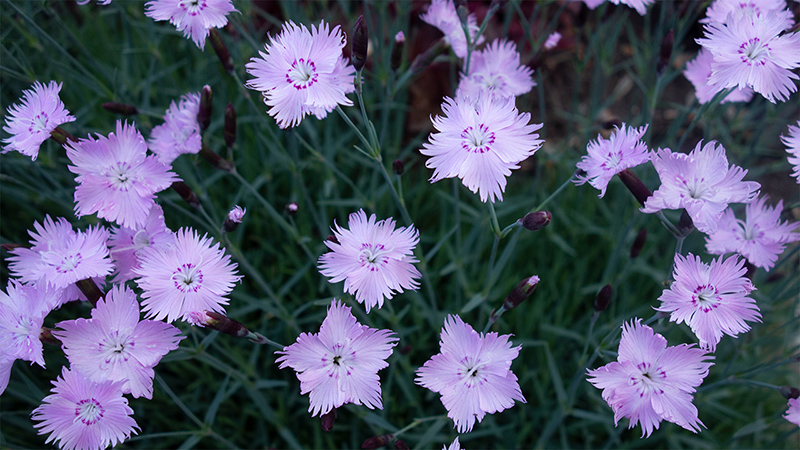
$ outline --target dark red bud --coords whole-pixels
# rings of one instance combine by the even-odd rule
[[[209,148],[204,144],[202,144],[199,154],[201,157],[218,169],[229,173],[233,172],[234,168],[232,164],[227,160]]]
[[[339,244],[339,242],[335,236],[336,235],[328,235],[328,236],[326,239],[326,240],[335,244]]]
[[[393,445],[395,450],[410,450],[410,447],[402,440],[399,439],[395,441]]]
[[[205,311],[205,314],[209,319],[202,321],[203,326],[220,332],[221,333],[236,337],[244,337],[249,335],[249,331],[243,324],[224,315],[213,311]]]
[[[524,228],[531,231],[537,231],[545,227],[550,223],[552,218],[552,214],[548,211],[537,211],[526,214],[521,221]]]
[[[680,217],[678,223],[678,230],[681,236],[688,236],[695,228],[692,220],[687,211],[683,209]]]
[[[593,306],[594,310],[598,312],[598,313],[606,310],[610,303],[612,292],[612,288],[610,284],[607,284],[599,291],[594,301]]]
[[[383,447],[391,442],[394,435],[388,434],[384,435],[374,436],[364,441],[361,447],[363,449],[375,449]]]
[[[674,41],[674,34],[672,28],[668,33],[662,40],[660,46],[659,56],[657,66],[657,74],[661,75],[666,67],[668,66],[671,57]]]
[[[630,169],[625,169],[617,174],[625,185],[634,196],[640,204],[644,205],[644,204],[648,197],[652,196],[652,193]]]
[[[60,145],[65,145],[69,141],[74,142],[78,142],[78,138],[66,131],[60,127],[56,127],[55,129],[50,132],[50,138],[56,141]]]
[[[190,205],[196,208],[200,207],[200,203],[199,199],[196,195],[188,185],[182,181],[176,181],[171,185],[172,189],[176,191],[181,197],[185,201]]]
[[[782,395],[787,399],[795,399],[800,398],[800,389],[791,386],[783,385],[785,386],[780,386],[779,390]]]
[[[642,227],[639,231],[634,241],[630,251],[630,258],[634,259],[639,256],[646,242],[647,236],[647,229]]]
[[[104,294],[97,285],[91,278],[80,280],[75,283],[79,289],[84,295],[91,304],[95,306],[98,300],[104,296]]]
[[[44,344],[59,346],[61,346],[61,341],[56,338],[52,333],[52,329],[46,327],[42,327],[40,331],[39,340]]]
[[[209,28],[210,33],[209,36],[212,47],[217,55],[223,67],[229,74],[233,74],[234,69],[233,60],[217,28]]]
[[[211,116],[212,112],[213,94],[210,86],[206,85],[201,89],[199,112],[198,110],[197,120],[199,124],[201,132],[205,131],[210,123]]]
[[[230,148],[234,145],[236,138],[236,111],[232,103],[230,101],[225,109],[224,118],[224,139],[227,147]]]
[[[505,300],[504,304],[505,310],[512,310],[533,294],[540,280],[538,276],[534,275],[521,281],[508,295]]]
[[[31,246],[24,244],[9,243],[5,243],[0,245],[0,247],[4,250],[9,252],[17,248],[28,248]]]
[[[368,49],[368,28],[363,16],[361,14],[356,21],[353,28],[351,61],[356,71],[362,70],[366,62]]]
[[[127,116],[135,115],[139,113],[135,106],[122,103],[114,102],[107,102],[100,105],[105,109],[110,112]]]
[[[396,175],[402,175],[404,172],[404,164],[402,160],[398,159],[394,161],[392,165],[393,171]]]
[[[337,409],[333,408],[332,410],[325,414],[321,415],[321,427],[323,431],[328,432],[332,430],[337,416]]]

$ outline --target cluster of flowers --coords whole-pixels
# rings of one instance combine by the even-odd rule
[[[671,321],[688,325],[699,340],[700,350],[686,345],[667,347],[665,339],[637,321],[624,325],[618,361],[589,372],[590,382],[603,390],[603,397],[613,408],[616,420],[622,417],[630,418],[630,428],[641,422],[644,435],[648,435],[665,419],[695,432],[701,424],[690,395],[708,373],[711,363],[705,362],[706,351],[714,352],[723,335],[736,336],[751,329],[746,322],[760,321],[761,316],[755,301],[747,295],[756,288],[746,276],[745,260],[734,254],[726,259],[718,258],[706,265],[699,256],[675,254],[674,281],[660,296],[661,305],[655,310],[670,314]],[[724,148],[713,141],[699,144],[688,154],[676,153],[666,148],[651,153],[642,139],[648,127],[630,128],[623,123],[607,140],[600,137],[587,145],[587,153],[577,165],[581,172],[575,182],[579,184],[589,183],[604,195],[608,184],[614,175],[619,175],[643,204],[642,213],[658,213],[664,209],[684,209],[697,229],[706,234],[706,250],[712,254],[737,253],[753,265],[769,271],[789,242],[800,240],[800,234],[793,232],[800,224],[781,221],[782,201],[774,207],[766,206],[766,197],[758,197],[759,183],[742,180],[748,171],[728,163]],[[629,168],[651,161],[663,184],[651,195]],[[746,203],[746,220],[737,220],[730,203]]]

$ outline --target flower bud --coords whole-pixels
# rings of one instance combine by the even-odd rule
[[[410,447],[403,440],[397,439],[393,444],[395,450],[410,450]]]
[[[526,229],[532,231],[537,231],[543,228],[549,224],[552,218],[552,214],[548,211],[537,211],[526,214],[521,220],[522,226]]]
[[[403,174],[404,172],[404,164],[402,160],[398,159],[394,161],[392,165],[393,171],[398,176]]]
[[[790,386],[785,385],[779,387],[780,393],[787,399],[795,399],[800,398],[800,389]]]
[[[201,205],[199,199],[196,195],[188,185],[182,181],[176,181],[171,185],[172,189],[176,191],[181,197],[185,201],[190,205],[198,209]]]
[[[510,310],[516,307],[526,299],[532,295],[540,280],[538,276],[534,275],[521,281],[507,296],[503,305],[506,310]]]
[[[68,140],[74,142],[78,142],[78,138],[66,131],[60,127],[56,127],[55,129],[50,132],[50,138],[57,142],[58,144],[62,146],[66,144]]]
[[[417,56],[412,63],[408,71],[412,73],[420,72],[430,65],[435,58],[446,50],[449,45],[444,37],[443,37],[432,46],[422,53]]]
[[[362,70],[366,62],[368,47],[368,28],[363,16],[361,14],[356,21],[353,28],[352,38],[351,61],[356,71]]]
[[[618,176],[640,204],[644,205],[644,204],[648,197],[652,196],[652,193],[630,169],[625,169],[617,174]]]
[[[634,259],[639,256],[641,252],[646,241],[647,235],[647,228],[642,228],[638,233],[632,245],[630,252],[630,258]]]
[[[606,310],[610,303],[612,292],[612,288],[609,283],[601,288],[596,297],[594,301],[593,306],[594,310],[599,313]]]
[[[105,109],[110,112],[127,116],[135,115],[139,113],[135,106],[122,103],[114,102],[107,102],[100,105]]]
[[[85,278],[87,279],[80,280],[75,283],[81,292],[91,304],[93,306],[95,306],[98,300],[104,296],[104,294],[97,285],[92,278]]]
[[[236,337],[245,337],[250,334],[249,330],[241,323],[222,314],[212,311],[190,312],[188,321],[193,325],[218,331],[222,333]]]
[[[392,50],[390,62],[392,71],[398,70],[402,63],[402,59],[405,42],[405,37],[403,32],[399,31],[395,36],[394,41],[394,45]]]
[[[398,348],[398,352],[403,355],[405,355],[409,353],[413,348],[413,346],[409,344],[408,344]]]
[[[384,435],[374,436],[364,441],[361,447],[363,449],[375,449],[383,447],[391,442],[394,435],[388,434]]]
[[[56,338],[52,333],[53,329],[45,327],[42,327],[40,331],[39,340],[44,344],[52,345],[61,346],[61,341]]]
[[[231,210],[230,210],[223,224],[223,231],[229,233],[234,231],[242,221],[247,209],[237,205]]]
[[[285,210],[286,214],[293,217],[296,216],[299,210],[299,205],[295,202],[291,202],[287,204],[286,203]]]
[[[659,56],[657,64],[657,74],[660,76],[668,65],[671,57],[674,40],[674,34],[672,28],[668,33],[662,40],[660,46]]]
[[[5,251],[9,252],[17,248],[29,248],[30,246],[25,244],[7,243],[3,243],[5,244],[0,244],[0,248]]]
[[[340,244],[335,236],[336,235],[328,235],[328,236],[326,239],[326,240],[335,244]]]
[[[209,36],[212,47],[217,55],[223,67],[229,74],[233,74],[234,68],[233,60],[217,28],[210,28],[209,31],[210,32]]]
[[[209,148],[203,143],[200,150],[199,155],[204,159],[211,164],[216,168],[224,171],[230,173],[232,173],[234,169],[233,165],[227,160]]]
[[[337,409],[333,408],[328,413],[321,415],[321,427],[323,431],[327,432],[332,430],[335,420],[337,416]]]
[[[236,111],[232,103],[230,101],[225,109],[224,118],[224,138],[226,145],[229,149],[233,147],[236,139]]]
[[[687,211],[683,209],[680,217],[678,223],[678,230],[681,236],[685,237],[689,235],[695,228],[692,220]]]
[[[201,132],[205,131],[210,123],[210,120],[212,112],[212,105],[213,95],[210,86],[206,85],[201,89],[199,110],[198,112],[197,119]]]

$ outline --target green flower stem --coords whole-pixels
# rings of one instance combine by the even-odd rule
[[[338,104],[335,109],[337,112],[343,119],[353,131],[365,147],[367,150],[371,149],[370,143],[367,139],[355,125],[352,121],[341,108]],[[364,150],[357,146],[354,147],[367,157],[374,160],[374,155]]]
[[[726,88],[719,92],[709,101],[701,105],[699,111],[693,116],[692,120],[676,146],[675,151],[679,151],[691,133],[701,117],[712,107],[716,106],[732,92],[734,88]]]
[[[662,210],[657,212],[656,214],[659,219],[662,223],[676,238],[680,236],[680,233],[676,227],[667,219]]]
[[[392,433],[394,437],[398,437],[408,431],[423,423],[432,421],[437,420],[445,420],[447,416],[443,414],[441,415],[431,416],[420,418],[415,418],[411,423],[397,431]]]
[[[537,206],[528,212],[534,212],[538,211],[542,209],[554,198],[559,194],[576,179],[576,174],[578,173],[574,173],[565,181],[554,191],[542,202]]]
[[[502,232],[501,231],[496,213],[494,207],[493,202],[489,201],[487,203],[489,208],[491,221],[491,228],[495,235],[499,238]]]

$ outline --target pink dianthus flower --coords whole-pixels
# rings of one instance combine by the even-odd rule
[[[592,186],[600,191],[599,197],[603,198],[608,184],[614,176],[625,169],[637,166],[646,162],[650,159],[650,152],[646,144],[641,140],[649,125],[637,128],[627,127],[625,123],[615,130],[607,140],[598,135],[597,140],[590,141],[587,147],[587,154],[576,164],[577,168],[583,170],[586,174],[576,177],[575,183],[581,185],[587,182]]]
[[[178,342],[183,338],[179,329],[167,323],[151,320],[139,321],[139,305],[135,293],[123,285],[116,285],[97,304],[91,313],[91,319],[79,319],[59,322],[55,325],[62,330],[53,331],[53,335],[61,341],[65,353],[73,370],[79,370],[93,382],[114,381],[123,381],[121,388],[123,393],[129,393],[136,397],[152,398],[154,373],[153,369],[165,354],[178,347]]]
[[[281,368],[290,367],[296,371],[302,395],[309,393],[309,411],[314,416],[323,415],[347,403],[382,409],[380,382],[377,372],[388,366],[386,360],[392,353],[398,339],[390,329],[380,330],[361,325],[351,313],[351,308],[344,306],[339,300],[333,300],[328,308],[327,314],[317,334],[301,333],[296,342],[275,353],[281,355],[276,361]]]
[[[712,73],[709,79],[709,84],[725,88],[751,88],[773,103],[777,100],[784,101],[798,88],[793,80],[800,78],[791,70],[800,67],[800,33],[782,33],[785,27],[777,12],[771,11],[759,17],[752,17],[741,12],[731,13],[725,23],[710,22],[704,26],[705,37],[695,41],[713,54]]]
[[[791,232],[800,226],[799,222],[789,223],[779,220],[784,205],[780,200],[776,206],[766,206],[766,197],[762,197],[746,205],[746,215],[744,221],[736,219],[732,209],[728,208],[719,221],[719,225],[716,232],[709,234],[706,238],[706,248],[708,253],[720,255],[731,252],[736,252],[745,257],[751,264],[769,271],[785,248],[787,243],[800,240],[800,234]]]
[[[426,12],[420,15],[420,19],[442,31],[446,40],[450,45],[456,55],[460,58],[465,58],[467,54],[467,42],[465,34],[453,0],[432,0]],[[474,14],[469,14],[467,18],[468,30],[470,34],[470,39],[474,41],[479,30],[476,18]],[[480,45],[484,40],[482,35],[474,44],[475,46]]]
[[[68,166],[69,170],[77,175],[75,179],[78,184],[74,194],[76,215],[80,216],[95,213],[100,217],[126,227],[135,228],[143,226],[154,203],[155,194],[169,187],[173,182],[178,181],[176,174],[170,171],[168,166],[158,161],[154,155],[147,155],[147,146],[142,136],[134,126],[117,120],[116,133],[110,133],[108,137],[98,135],[97,139],[90,138],[66,144],[67,156],[74,165]]]
[[[202,138],[199,124],[197,120],[200,104],[200,93],[190,93],[181,97],[179,104],[172,101],[164,116],[164,123],[153,128],[148,142],[150,150],[158,156],[159,162],[169,165],[181,154],[197,154],[202,149]]]
[[[789,128],[788,136],[781,136],[781,140],[786,145],[788,154],[788,162],[793,166],[794,170],[791,175],[797,179],[797,183],[800,184],[800,120],[797,121],[797,126],[789,125],[788,130]]]
[[[419,232],[412,226],[395,229],[395,221],[391,218],[376,222],[376,215],[372,214],[368,219],[363,209],[349,215],[348,229],[341,228],[337,223],[332,230],[337,242],[324,241],[331,251],[319,257],[318,266],[321,274],[330,278],[331,283],[344,282],[344,290],[355,296],[357,301],[364,304],[367,312],[373,307],[381,307],[384,301],[392,298],[395,293],[418,289],[419,283],[414,279],[422,276],[413,264],[418,262],[413,255],[413,249],[419,241]]]
[[[519,163],[535,153],[543,143],[534,132],[541,128],[543,124],[528,124],[530,113],[520,114],[515,106],[513,97],[497,98],[489,92],[484,92],[477,98],[445,98],[442,108],[444,115],[433,118],[433,126],[439,132],[429,135],[429,143],[423,143],[422,154],[431,157],[426,162],[426,167],[435,169],[430,179],[432,183],[445,178],[457,177],[474,193],[478,191],[482,202],[501,200],[507,182],[506,177],[511,175],[511,170],[519,168]]]
[[[108,381],[97,383],[91,381],[81,373],[64,367],[61,376],[53,382],[51,394],[44,398],[41,405],[32,412],[32,421],[39,421],[33,426],[39,429],[39,434],[51,433],[45,442],[57,441],[60,449],[67,450],[101,450],[125,441],[140,428],[132,417],[133,411],[128,405],[128,401],[123,395],[121,389],[122,382],[114,382]]]
[[[712,73],[713,54],[706,49],[701,47],[696,57],[686,64],[686,68],[683,72],[684,76],[691,82],[695,89],[695,94],[700,104],[703,104],[713,99],[715,95],[724,89],[719,86],[708,83]],[[737,87],[722,99],[719,103],[736,102],[747,102],[751,100],[753,95],[753,90],[748,87]]]
[[[666,339],[648,326],[642,325],[640,318],[623,325],[617,360],[599,368],[587,372],[589,382],[602,391],[602,396],[614,412],[615,425],[623,416],[630,419],[628,429],[641,424],[643,437],[649,437],[654,428],[658,429],[662,420],[667,420],[695,433],[704,425],[699,421],[697,408],[692,404],[695,388],[701,384],[713,364],[705,360],[714,358],[703,350],[686,344],[668,347]]]
[[[210,28],[222,28],[228,23],[227,15],[235,10],[231,0],[150,0],[145,5],[145,15],[157,21],[169,20],[171,24],[175,25],[178,31],[182,31],[185,38],[191,38],[198,47],[203,50],[206,39],[209,35]]]
[[[756,302],[747,295],[756,288],[745,275],[744,261],[735,255],[724,260],[720,257],[708,264],[703,263],[700,258],[689,253],[685,258],[679,254],[675,254],[674,282],[662,294],[659,299],[663,304],[655,310],[670,313],[670,321],[680,323],[685,322],[700,341],[700,347],[714,352],[723,334],[735,337],[737,334],[747,332],[750,328],[744,321],[760,321],[761,316]]]
[[[70,223],[65,218],[58,218],[56,223],[47,215],[42,225],[34,221],[34,231],[30,231],[32,248],[17,248],[10,251],[12,256],[8,258],[10,272],[26,283],[36,283],[45,282],[59,289],[67,287],[80,280],[95,277],[103,277],[111,273],[113,267],[109,258],[109,251],[106,243],[109,233],[104,227],[90,227],[85,231],[74,231]]]
[[[701,23],[725,23],[728,19],[729,15],[734,15],[741,14],[752,19],[761,19],[767,12],[775,12],[778,20],[784,21],[784,29],[788,29],[794,24],[793,15],[791,11],[787,9],[787,4],[785,0],[714,0],[709,6],[706,11],[706,16],[698,21]]]
[[[469,324],[464,323],[458,315],[449,315],[445,320],[440,342],[441,352],[435,355],[416,371],[418,376],[414,382],[441,395],[441,400],[448,412],[447,416],[453,420],[459,433],[471,432],[476,420],[480,423],[487,413],[492,414],[512,407],[515,400],[525,403],[517,378],[510,369],[511,362],[518,356],[521,346],[513,347],[508,335],[499,336],[496,332],[478,334]]]
[[[354,80],[355,69],[342,57],[342,50],[346,44],[346,39],[338,25],[332,29],[323,21],[316,27],[312,26],[310,32],[304,24],[299,26],[290,21],[285,23],[279,35],[272,37],[259,58],[253,58],[246,65],[247,72],[256,78],[247,81],[246,88],[262,91],[264,103],[271,108],[267,112],[275,118],[280,128],[296,127],[306,115],[312,114],[321,120],[338,105],[352,106],[352,102],[345,94],[355,91]]]
[[[468,75],[462,73],[458,88],[457,96],[468,96],[477,99],[483,91],[488,90],[501,97],[513,97],[525,94],[530,91],[532,87],[536,85],[532,78],[533,70],[526,66],[520,64],[520,56],[517,50],[516,44],[510,41],[497,39],[482,50],[473,53]]]
[[[698,230],[705,233],[713,233],[717,228],[719,220],[729,203],[748,203],[757,197],[760,183],[742,180],[748,171],[734,165],[729,165],[724,148],[715,141],[710,141],[703,146],[701,140],[689,154],[674,153],[669,149],[658,149],[651,159],[662,183],[660,187],[646,200],[641,211],[645,213],[655,213],[663,209],[678,209],[685,208]]]
[[[172,322],[179,318],[190,322],[192,312],[212,311],[224,313],[224,305],[229,304],[226,296],[232,291],[234,284],[240,280],[241,276],[234,274],[238,265],[230,262],[230,256],[225,254],[218,244],[212,244],[212,239],[205,236],[199,237],[195,230],[188,228],[181,228],[175,235],[175,244],[167,248],[151,247],[142,248],[139,256],[140,267],[133,270],[140,277],[135,281],[143,291],[143,311],[147,313],[147,317]]]
[[[132,279],[137,276],[132,270],[139,267],[139,254],[142,249],[148,247],[157,247],[164,248],[174,243],[174,233],[166,227],[163,211],[160,205],[154,203],[143,226],[136,228],[123,227],[112,229],[112,234],[108,242],[110,250],[111,257],[114,262],[115,269],[113,282],[120,283]]]
[[[58,95],[63,85],[51,80],[46,86],[35,80],[31,90],[23,90],[23,97],[20,104],[12,105],[7,109],[4,130],[13,136],[2,140],[4,144],[2,152],[17,151],[36,160],[41,144],[51,136],[51,132],[64,123],[71,122],[77,120],[65,108]]]

